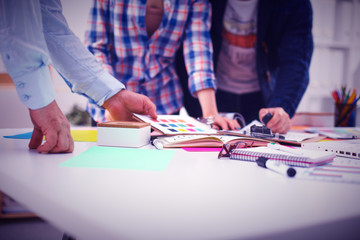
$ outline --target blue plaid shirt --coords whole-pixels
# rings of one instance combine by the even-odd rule
[[[171,114],[181,109],[183,96],[179,79],[175,70],[175,53],[183,42],[185,63],[189,76],[189,87],[192,94],[202,89],[211,88],[215,89],[215,80],[212,57],[212,45],[209,32],[211,12],[209,1],[201,0],[185,0],[187,1],[164,0],[164,15],[159,27],[149,39],[148,37],[145,24],[146,0],[94,0],[94,5],[91,11],[86,38],[86,44],[88,48],[102,64],[104,68],[125,85],[127,89],[147,96],[156,104],[158,114]],[[104,110],[93,104],[89,103],[87,109],[94,120],[98,122],[105,121]]]

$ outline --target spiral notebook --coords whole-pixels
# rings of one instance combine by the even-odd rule
[[[255,148],[250,148],[236,149],[232,151],[230,155],[230,159],[249,161],[256,161],[260,156],[265,157],[272,160],[276,160],[281,162],[285,164],[297,167],[309,167],[321,165],[331,162],[335,158],[335,154],[333,153],[318,151],[313,150],[297,149],[299,154],[294,154],[274,149],[266,147],[253,147]]]

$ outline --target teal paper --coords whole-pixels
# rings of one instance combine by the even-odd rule
[[[93,146],[84,152],[58,165],[61,167],[69,167],[92,168],[122,169],[141,170],[160,171],[164,171],[168,165],[173,156],[174,156],[175,150],[165,150],[147,149],[125,148],[95,146]]]
[[[2,136],[5,138],[20,139],[30,139],[32,135],[32,132],[29,132],[25,133],[19,134],[7,136]]]

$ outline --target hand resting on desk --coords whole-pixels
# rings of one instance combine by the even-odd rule
[[[74,144],[70,131],[70,125],[66,118],[59,108],[55,100],[48,105],[42,108],[34,110],[29,109],[31,119],[34,126],[33,133],[29,145],[29,149],[36,149],[40,153],[68,153],[73,152]],[[143,95],[135,93],[126,90],[122,90],[107,100],[105,102],[103,106],[109,111],[114,120],[132,120],[132,114],[137,113],[151,116],[152,118],[156,118],[156,108],[149,98]],[[42,144],[44,135],[46,141]]]
[[[34,128],[32,136],[29,145],[29,149],[36,149],[40,153],[52,153],[63,152],[68,153],[72,152],[74,148],[74,143],[70,131],[70,125],[66,118],[59,108],[55,100],[48,105],[42,108],[34,110],[29,109],[30,115]],[[42,142],[44,135],[46,141],[43,145]]]

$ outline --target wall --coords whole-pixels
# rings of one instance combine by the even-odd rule
[[[339,88],[343,85],[352,88],[356,88],[360,92],[360,0],[311,0],[314,12],[313,33],[315,47],[310,69],[310,84],[301,102],[297,112],[334,112],[334,102],[331,97],[331,93],[334,89]],[[357,126],[360,126],[360,110],[358,106],[357,113]]]

